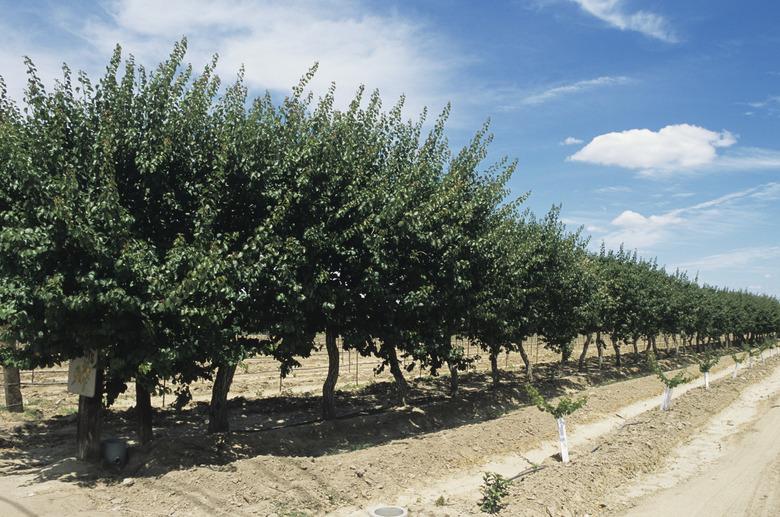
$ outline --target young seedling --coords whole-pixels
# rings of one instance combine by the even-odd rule
[[[746,355],[748,359],[748,368],[752,368],[753,364],[753,359],[756,355],[760,354],[760,349],[752,348],[748,344],[743,344],[742,349]]]
[[[762,364],[765,364],[765,357],[764,352],[768,351],[774,346],[772,342],[770,340],[766,340],[761,343],[761,344],[759,348],[759,357],[761,358]]]
[[[734,362],[734,368],[732,376],[734,379],[737,377],[740,364],[744,362],[748,355],[748,353],[745,353],[740,357],[738,353],[732,353],[731,356]]]
[[[508,489],[510,481],[499,474],[491,472],[485,472],[483,476],[483,484],[481,488],[482,498],[480,502],[480,508],[484,513],[494,514],[498,513],[504,506],[502,500],[508,493]]]
[[[661,369],[656,359],[654,354],[650,353],[648,356],[648,364],[653,372],[657,375],[665,387],[661,405],[661,410],[666,411],[670,410],[673,390],[677,386],[689,382],[693,379],[686,370],[679,372],[672,377],[667,376]]]
[[[539,410],[551,414],[556,420],[558,428],[561,459],[564,464],[569,463],[568,445],[565,426],[565,417],[573,413],[584,406],[588,398],[584,396],[576,400],[566,397],[562,397],[556,406],[550,404],[531,384],[526,384],[525,389],[533,404],[535,404]]]
[[[701,357],[698,364],[700,372],[703,373],[704,379],[704,384],[705,390],[709,390],[709,374],[712,367],[716,365],[720,358],[716,354],[708,353]]]

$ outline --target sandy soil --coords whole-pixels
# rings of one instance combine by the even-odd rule
[[[776,370],[773,375],[760,383],[745,389],[737,400],[714,418],[706,428],[674,453],[661,471],[641,478],[628,494],[647,494],[638,501],[628,501],[635,506],[625,513],[634,516],[670,515],[675,514],[691,516],[771,516],[780,515],[780,422],[780,370]]]
[[[257,357],[245,360],[237,370],[230,393],[230,397],[244,397],[248,399],[298,395],[305,396],[320,393],[327,371],[327,353],[321,349],[308,358],[300,360],[301,365],[287,377],[281,380],[278,364],[273,358]],[[69,414],[77,411],[78,397],[66,393],[67,363],[53,368],[22,372],[22,389],[27,411],[24,420],[32,421],[56,415]],[[341,351],[341,374],[336,388],[346,391],[353,391],[391,378],[387,368],[377,373],[378,361],[349,351]],[[560,357],[546,349],[536,337],[532,337],[524,344],[534,364],[554,363]],[[456,340],[464,349],[466,355],[474,359],[472,372],[487,372],[489,368],[488,358],[478,349],[461,340]],[[517,352],[501,356],[499,364],[503,370],[514,372],[523,370],[522,359]],[[193,404],[209,401],[212,383],[205,381],[196,383],[192,386]],[[127,391],[118,398],[114,405],[114,409],[123,410],[133,406],[134,384],[129,382]],[[170,405],[175,398],[169,394],[165,397],[157,396],[152,399],[153,406],[161,409]],[[0,430],[4,424],[12,425],[18,423],[19,418],[0,411]],[[405,375],[410,379],[424,379],[427,375],[416,367]],[[579,357],[584,339],[580,337],[575,344],[573,361]],[[596,348],[592,345],[589,349],[590,364],[595,367]],[[605,351],[605,364],[609,364],[613,351],[609,346]],[[630,346],[622,351],[629,353]]]
[[[482,470],[486,465],[501,465],[508,470],[528,463],[522,452],[538,449],[556,437],[551,418],[528,405],[520,387],[524,378],[510,371],[501,390],[489,390],[486,375],[477,372],[464,376],[462,395],[455,399],[446,398],[446,379],[422,378],[414,382],[414,405],[402,408],[381,406],[391,398],[392,387],[382,382],[338,394],[343,412],[363,411],[360,415],[325,423],[316,422],[282,428],[275,426],[296,424],[317,413],[317,398],[300,395],[276,397],[259,400],[233,399],[235,433],[225,436],[204,436],[205,407],[199,404],[179,414],[169,410],[157,413],[157,439],[148,447],[134,449],[129,466],[119,474],[83,466],[72,458],[73,415],[30,422],[0,440],[0,509],[12,508],[16,514],[69,515],[84,511],[99,514],[112,511],[120,515],[294,515],[349,514],[377,501],[405,501],[416,514],[475,514],[477,499],[458,500],[457,495],[477,489],[447,491],[451,481]],[[615,413],[661,393],[661,384],[632,365],[620,371],[591,369],[585,374],[550,367],[539,369],[547,396],[584,391],[589,395],[588,410],[573,416],[569,424],[576,435],[577,427],[616,420]],[[131,437],[130,412],[111,412],[106,420],[106,433]],[[750,371],[734,382],[748,384],[757,373]],[[730,369],[730,359],[723,359],[717,369]],[[576,463],[584,449],[577,446],[573,451]],[[434,505],[440,495],[446,506]]]
[[[639,515],[777,515],[780,510],[775,493],[779,445],[776,430],[779,417],[764,397],[759,397],[753,421],[748,417],[749,425],[735,433],[727,455],[711,454],[710,460],[718,458],[716,463],[707,464],[700,455],[690,453],[701,450],[702,444],[689,446],[695,439],[710,432],[706,443],[716,440],[710,448],[721,448],[724,434],[716,429],[726,427],[714,421],[713,416],[729,410],[721,420],[735,414],[745,416],[743,391],[759,382],[759,393],[771,393],[775,402],[780,391],[780,360],[773,358],[763,365],[742,372],[736,380],[727,375],[708,391],[696,389],[677,399],[670,413],[654,409],[629,420],[617,430],[592,442],[589,447],[580,449],[570,465],[565,466],[551,459],[544,461],[546,468],[513,482],[504,515],[598,515],[628,512]],[[630,494],[651,491],[663,480],[671,481],[672,488],[646,495],[637,502],[630,499]],[[455,507],[456,514],[469,514],[467,506]]]

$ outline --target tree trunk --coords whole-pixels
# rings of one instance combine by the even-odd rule
[[[406,405],[409,388],[407,381],[405,379],[397,357],[396,349],[391,346],[383,345],[385,348],[386,354],[390,369],[395,381],[399,396],[402,405]]]
[[[533,367],[527,354],[523,346],[522,341],[518,346],[519,352],[524,363],[526,370],[526,375],[529,382],[532,382],[534,378],[533,373]]]
[[[136,402],[135,409],[137,424],[137,432],[139,440],[142,445],[150,442],[153,438],[152,418],[153,419],[151,400],[151,394],[136,378]]]
[[[650,345],[655,356],[658,357],[659,352],[657,346],[656,340],[656,336],[651,336],[650,339]]]
[[[592,334],[590,332],[586,337],[585,341],[583,345],[583,349],[580,355],[578,362],[578,371],[584,371],[585,367],[585,363],[588,349],[592,338]]]
[[[80,460],[89,461],[99,461],[101,454],[101,443],[100,443],[102,416],[103,376],[103,370],[101,366],[98,366],[96,373],[95,395],[91,397],[79,396],[79,402],[77,418],[77,456]]]
[[[326,379],[323,385],[322,410],[322,418],[326,420],[335,418],[336,414],[335,407],[335,387],[338,379],[339,371],[339,354],[337,342],[337,334],[331,329],[326,327],[326,348],[328,356],[328,371]]]
[[[207,433],[229,432],[229,413],[227,405],[227,399],[237,365],[222,364],[218,367],[214,382],[212,389],[212,395],[209,410],[209,423]]]
[[[500,383],[499,373],[497,360],[498,352],[500,351],[491,349],[489,356],[490,358],[491,371],[492,381],[493,388],[497,388]]]
[[[566,365],[571,357],[573,351],[573,347],[571,343],[567,343],[561,347],[561,366]]]
[[[606,347],[606,343],[602,340],[601,336],[601,332],[596,332],[596,341],[598,360],[598,366],[601,370],[603,366],[603,359],[604,351]]]
[[[623,366],[622,365],[620,350],[620,342],[613,337],[611,337],[611,339],[613,347],[615,354],[615,366],[619,368],[619,367]]]
[[[637,359],[638,360],[639,353],[638,348],[638,338],[633,338],[632,343],[633,349],[635,356]]]
[[[6,409],[10,412],[23,412],[24,408],[20,382],[20,373],[18,368],[10,366],[3,366],[5,401]],[[15,349],[16,344],[7,345],[12,349]]]
[[[456,363],[448,360],[447,362],[450,373],[450,396],[453,397],[457,395],[459,386],[459,376],[458,368]]]

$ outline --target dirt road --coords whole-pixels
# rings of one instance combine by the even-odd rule
[[[668,481],[681,466],[706,452],[706,444],[719,444],[723,452],[692,476],[670,487],[645,496],[637,506],[625,514],[631,516],[680,515],[691,516],[780,516],[780,418],[780,375],[775,375],[773,384],[770,379],[765,383],[771,394],[758,400],[754,412],[750,406],[750,397],[743,397],[721,418],[716,418],[704,435],[703,443],[687,448],[693,455],[681,450],[668,469],[654,477],[661,482]],[[717,437],[725,428],[719,420],[734,423],[740,412],[749,412],[752,418],[735,433],[721,441]]]

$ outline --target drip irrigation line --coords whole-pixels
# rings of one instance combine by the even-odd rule
[[[525,470],[507,479],[507,481],[514,481],[514,480],[526,475],[537,472],[546,468],[546,465],[538,465],[533,467],[532,467]]]

